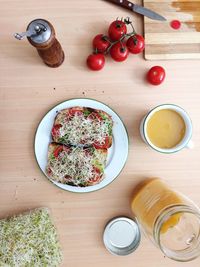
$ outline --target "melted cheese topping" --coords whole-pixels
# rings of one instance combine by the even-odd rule
[[[84,144],[91,145],[95,143],[102,145],[106,144],[105,143],[105,138],[112,135],[112,120],[107,119],[103,120],[97,118],[96,116],[93,120],[93,118],[85,117],[84,114],[72,116],[70,119],[66,117],[66,113],[61,113],[57,116],[59,116],[59,121],[62,125],[62,126],[59,130],[59,140],[61,139],[62,142],[66,144],[74,144],[72,145],[80,144]]]
[[[85,149],[81,147],[72,147],[70,152],[62,151],[56,159],[53,155],[50,156],[47,168],[47,172],[49,173],[48,169],[50,169],[50,174],[47,174],[54,180],[65,184],[69,183],[77,186],[80,185],[86,185],[98,176],[102,178],[104,169],[106,162],[106,156],[107,154],[97,150],[90,148]],[[100,173],[97,173],[94,167],[97,167],[100,171]]]

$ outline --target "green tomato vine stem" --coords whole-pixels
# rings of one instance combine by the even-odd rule
[[[119,40],[115,41],[110,40],[108,36],[103,36],[103,40],[104,40],[110,43],[109,47],[107,49],[104,53],[105,55],[109,53],[111,48],[116,44],[119,43],[121,44],[121,48],[124,49],[125,47],[123,41],[127,38],[133,36],[133,39],[136,34],[136,32],[132,22],[129,17],[128,17],[124,19],[124,23],[127,25],[130,25],[132,29],[133,30],[129,33],[124,34]],[[93,51],[96,53],[97,53],[97,51]],[[121,21],[123,20],[122,18]]]

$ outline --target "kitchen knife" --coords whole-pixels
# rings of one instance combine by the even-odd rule
[[[134,4],[131,2],[127,0],[107,0],[105,1],[111,2],[115,4],[123,7],[130,10],[145,16],[154,20],[166,21],[166,19],[162,16],[155,12],[149,9],[148,9],[136,4]]]

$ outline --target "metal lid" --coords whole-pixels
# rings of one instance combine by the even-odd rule
[[[36,19],[36,20],[31,21],[27,28],[27,32],[32,33],[29,37],[34,43],[36,43],[40,44],[45,42],[48,41],[51,35],[51,28],[47,21],[45,20],[40,19]]]
[[[123,256],[127,255],[133,252],[139,245],[141,237],[140,231],[137,222],[129,218],[125,217],[119,217],[112,219],[106,226],[104,231],[103,240],[106,247],[112,254]]]

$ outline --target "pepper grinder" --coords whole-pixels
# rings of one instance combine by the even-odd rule
[[[26,32],[20,33],[15,33],[15,38],[19,40],[22,40],[26,36],[31,45],[33,45],[37,50],[39,55],[42,59],[44,63],[50,67],[54,68],[60,66],[63,62],[65,57],[61,46],[57,39],[55,37],[55,32],[54,28],[50,22],[46,20],[42,19],[36,19],[32,21],[31,21],[27,27],[27,28]]]

